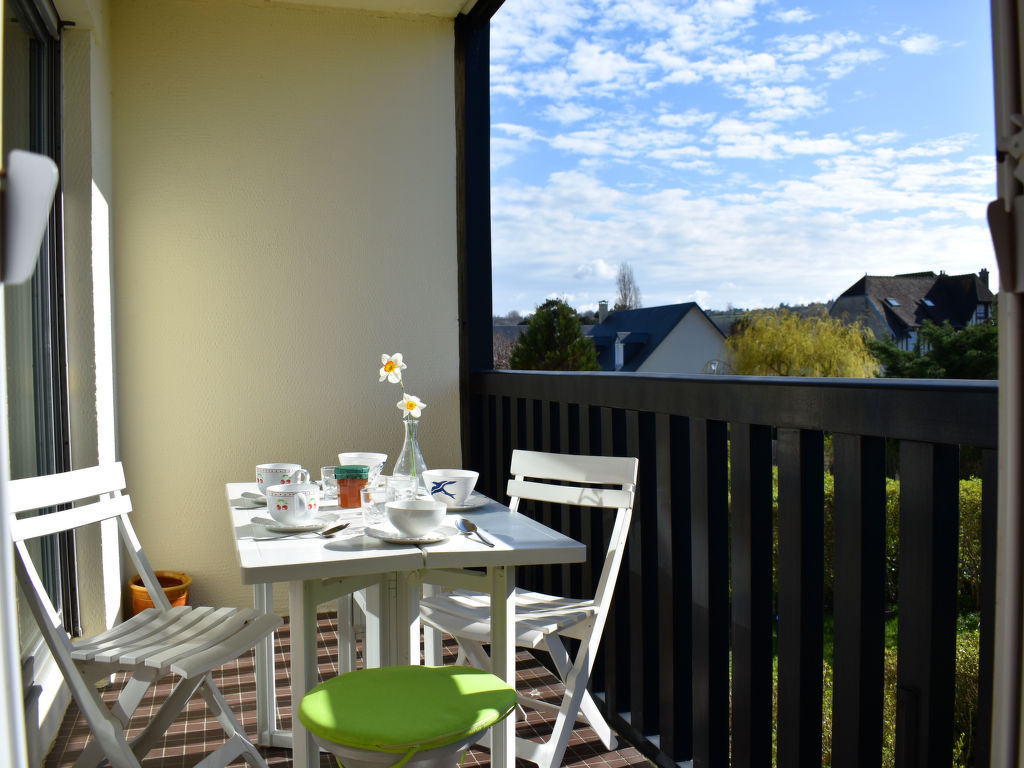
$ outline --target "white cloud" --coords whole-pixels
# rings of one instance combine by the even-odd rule
[[[659,83],[669,83],[692,84],[698,82],[704,77],[687,55],[677,52],[665,41],[659,40],[650,45],[644,53],[644,58],[658,67],[666,73]]]
[[[576,81],[582,83],[609,85],[620,88],[636,82],[639,77],[649,65],[632,61],[619,53],[608,50],[600,45],[584,41],[578,41],[568,59],[567,66],[569,70],[577,74]]]
[[[889,131],[876,134],[869,134],[863,133],[855,135],[855,140],[860,144],[864,146],[875,146],[893,143],[903,138],[904,134],[900,131]]]
[[[587,119],[595,114],[594,109],[575,102],[550,105],[545,109],[544,114],[546,118],[563,124],[568,124]]]
[[[685,128],[697,125],[706,125],[711,123],[714,119],[715,115],[711,113],[707,113],[696,109],[691,109],[683,113],[666,112],[658,115],[655,120],[656,124],[672,128]]]
[[[773,41],[778,51],[791,61],[808,61],[820,58],[834,51],[842,49],[851,44],[861,42],[861,36],[854,32],[831,32],[823,34],[808,34],[796,36],[779,36]]]
[[[823,106],[825,101],[822,96],[803,86],[779,86],[759,85],[757,86],[736,86],[730,89],[732,93],[742,99],[752,108],[751,117],[759,120],[782,121],[805,115]]]
[[[580,263],[574,272],[574,277],[578,280],[597,278],[603,280],[614,280],[617,275],[618,267],[602,259],[596,259],[594,260]]]
[[[876,49],[864,48],[856,50],[841,51],[831,56],[823,66],[824,70],[831,79],[838,79],[844,77],[852,72],[859,66],[884,58],[884,54]]]
[[[796,7],[798,8],[778,10],[770,14],[768,18],[773,21],[789,24],[794,23],[803,23],[816,18],[816,15],[804,8]]]
[[[929,34],[921,33],[906,38],[900,41],[900,47],[906,52],[912,54],[931,54],[935,53],[942,47],[942,43],[936,36]]]

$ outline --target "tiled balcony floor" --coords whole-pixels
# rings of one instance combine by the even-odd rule
[[[224,740],[219,724],[209,714],[201,697],[196,697],[170,728],[164,740],[151,751],[143,763],[145,768],[190,768]],[[622,742],[616,751],[607,751],[591,729],[582,727],[574,732],[563,762],[564,766],[607,768],[652,765],[634,748]],[[216,683],[252,738],[255,732],[256,696],[254,684],[253,653],[248,653],[236,662],[222,666],[215,674]],[[88,737],[87,725],[73,702],[45,764],[46,768],[62,768],[73,765]],[[539,691],[541,698],[560,696],[560,688],[551,674],[528,654],[521,653],[517,662],[517,686],[524,691]],[[277,694],[283,728],[290,727],[291,717],[289,695],[290,678],[285,662],[289,645],[288,624],[274,636],[277,655]],[[333,615],[321,615],[319,623],[319,663],[321,678],[325,679],[337,674],[335,621]],[[171,690],[171,678],[153,688],[133,718],[133,727],[144,724]],[[518,735],[526,737],[546,737],[550,730],[550,719],[531,712],[526,722],[519,722]],[[291,750],[273,748],[261,749],[271,767],[284,768],[292,767]],[[489,766],[491,757],[486,749],[478,748],[468,752],[463,766]],[[123,683],[118,679],[102,693],[106,701],[114,700],[120,692]],[[337,764],[325,753],[321,753],[321,768],[336,768]],[[445,646],[444,663],[454,663],[454,645]],[[519,768],[530,768],[533,764],[517,759]],[[245,765],[240,758],[233,764]]]

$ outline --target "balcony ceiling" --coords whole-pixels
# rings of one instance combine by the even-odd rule
[[[271,0],[277,3],[340,8],[378,12],[436,16],[453,18],[461,12],[468,13],[475,4],[477,0]]]
[[[390,13],[454,18],[460,13],[468,13],[478,0],[270,0],[270,3],[338,8],[383,13]],[[74,22],[79,29],[93,29],[93,9],[89,0],[54,0],[56,9],[61,20],[68,22]]]

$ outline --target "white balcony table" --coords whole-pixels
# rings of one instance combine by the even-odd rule
[[[330,541],[317,537],[290,538],[277,541],[256,541],[252,538],[270,535],[264,526],[250,522],[253,517],[268,517],[266,508],[247,508],[232,504],[245,491],[257,491],[256,483],[228,483],[226,487],[236,553],[242,584],[253,585],[255,606],[270,610],[273,606],[273,583],[288,583],[291,642],[292,711],[296,712],[299,701],[317,683],[317,605],[366,588],[371,593],[364,656],[371,664],[419,664],[420,627],[418,601],[423,584],[466,585],[492,595],[492,645],[493,673],[512,683],[515,678],[514,602],[508,599],[515,589],[515,566],[581,562],[587,558],[585,545],[495,501],[461,513],[476,523],[495,546],[487,547],[475,537],[459,535],[440,543],[420,546],[390,544],[363,534],[361,511],[323,507],[321,512],[353,523]],[[273,641],[271,637],[256,649],[258,744],[292,748],[294,768],[314,768],[320,764],[318,748],[296,717],[292,718],[292,732],[277,730]],[[515,768],[514,714],[491,730],[491,755],[493,768]],[[440,647],[430,631],[425,639],[428,663],[440,663]]]

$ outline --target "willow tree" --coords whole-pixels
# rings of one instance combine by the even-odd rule
[[[584,335],[576,311],[561,299],[549,299],[537,309],[528,321],[527,328],[511,351],[510,368],[521,370],[599,370],[596,349],[591,338]]]
[[[743,375],[836,377],[864,378],[875,376],[879,364],[867,346],[866,334],[870,333],[859,323],[850,324],[824,314],[804,316],[784,308],[753,311],[737,321],[737,329],[726,341],[732,373]]]

